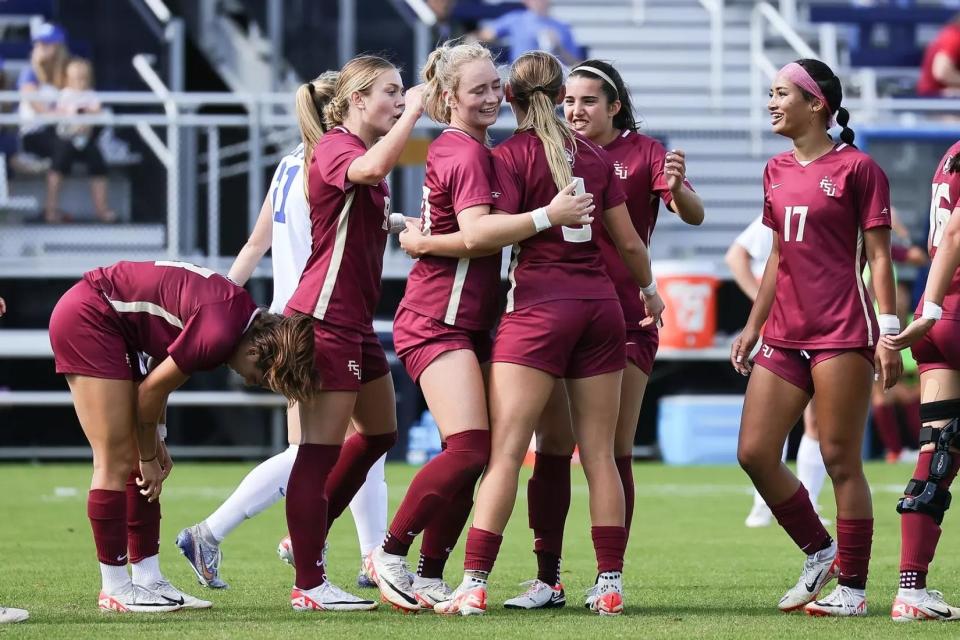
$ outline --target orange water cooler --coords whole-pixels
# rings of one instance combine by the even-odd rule
[[[718,281],[715,268],[711,264],[697,261],[655,261],[652,269],[658,283],[658,290],[666,306],[659,335],[661,348],[691,349],[708,348],[714,345],[717,313],[716,304]]]

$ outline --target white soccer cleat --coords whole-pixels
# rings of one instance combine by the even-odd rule
[[[29,613],[27,610],[9,607],[0,607],[0,624],[21,622],[29,618]]]
[[[596,595],[592,604],[592,610],[603,616],[609,616],[620,615],[624,609],[623,589],[621,572],[605,572],[598,576],[596,585]]]
[[[828,583],[839,575],[839,566],[837,562],[837,544],[833,541],[829,547],[807,557],[804,563],[801,574],[797,582],[779,601],[778,608],[784,612],[791,612],[799,609],[816,599],[820,592]]]
[[[813,601],[804,607],[804,611],[811,616],[823,616],[844,617],[865,616],[867,612],[867,607],[865,591],[844,586],[838,585],[834,591],[825,598]]]
[[[98,606],[101,611],[121,613],[159,613],[176,611],[182,608],[183,604],[171,600],[142,586],[128,582],[124,587],[111,595],[101,591],[98,596]]]
[[[139,585],[171,602],[179,605],[183,609],[207,609],[213,606],[213,602],[200,599],[185,593],[175,587],[167,579],[162,579],[150,585]]]
[[[504,601],[504,607],[508,609],[522,609],[526,610],[535,609],[561,608],[566,605],[565,594],[562,584],[550,585],[537,579],[523,582],[522,586],[528,586],[527,590],[519,596]]]
[[[416,599],[422,609],[432,611],[436,604],[450,600],[453,594],[453,590],[446,582],[439,578],[423,578],[419,576],[415,576],[413,580],[413,591]]]
[[[365,611],[375,609],[378,604],[374,601],[358,597],[343,590],[326,580],[321,585],[309,590],[303,590],[293,586],[291,593],[291,606],[296,611]]]
[[[463,582],[453,593],[450,599],[434,606],[434,612],[446,615],[460,615],[464,616],[475,615],[481,615],[486,612],[487,592],[486,582],[469,576],[465,576]]]
[[[758,528],[767,527],[771,525],[773,521],[773,515],[769,507],[764,502],[755,502],[745,521],[745,526],[749,528]]]
[[[585,598],[584,607],[589,610],[593,610],[593,604],[598,594],[598,584],[596,583],[585,591]]]
[[[385,553],[379,545],[368,556],[365,561],[366,574],[376,583],[381,593],[382,600],[390,604],[396,609],[406,613],[416,613],[422,608],[414,592],[412,579],[406,563],[406,557]]]
[[[915,590],[907,590],[901,589],[894,601],[890,618],[897,622],[912,622],[932,620],[949,621],[960,620],[960,608],[952,606],[946,603],[941,592],[934,590],[919,589]],[[912,597],[903,592],[906,591],[917,592]]]
[[[198,524],[184,529],[178,534],[175,543],[178,548],[193,570],[200,584],[209,588],[220,589],[228,588],[227,584],[220,577],[219,570],[222,559],[222,553],[218,545],[212,545],[205,541]]]
[[[292,543],[289,535],[281,539],[277,548],[277,553],[280,560],[291,566],[294,566],[294,561]]]

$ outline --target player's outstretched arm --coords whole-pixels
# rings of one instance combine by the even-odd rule
[[[259,262],[272,245],[272,222],[273,214],[269,194],[264,201],[253,231],[231,266],[227,277],[238,285],[242,286],[246,284]]]

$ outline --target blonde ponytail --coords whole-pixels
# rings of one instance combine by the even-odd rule
[[[296,115],[304,149],[304,160],[303,181],[305,194],[309,201],[308,174],[314,148],[328,128],[323,118],[324,109],[333,97],[335,88],[339,73],[335,71],[327,71],[311,81],[300,86],[297,90],[295,96]]]
[[[323,111],[325,124],[328,129],[343,124],[349,111],[349,101],[354,92],[367,93],[373,85],[379,75],[385,70],[396,69],[393,64],[381,57],[370,55],[361,55],[353,58],[344,65],[339,73],[333,92]]]
[[[518,124],[516,132],[532,130],[542,142],[553,179],[559,191],[565,188],[572,180],[571,159],[576,152],[576,139],[572,131],[556,113],[556,103],[563,85],[563,72],[559,61],[548,52],[534,51],[522,55],[512,64],[509,82],[516,104],[526,111]]]

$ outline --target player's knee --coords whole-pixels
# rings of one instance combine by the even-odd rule
[[[741,468],[751,476],[763,474],[771,471],[780,464],[780,458],[778,453],[767,451],[760,447],[740,443],[737,452],[737,458]]]
[[[572,455],[575,447],[575,443],[571,434],[560,434],[551,430],[547,430],[537,433],[537,452],[557,456],[568,455]]]
[[[821,451],[824,464],[828,474],[835,485],[863,476],[862,463],[859,448],[831,443],[825,443],[821,439]]]

